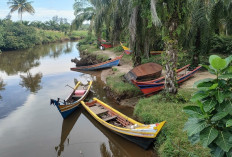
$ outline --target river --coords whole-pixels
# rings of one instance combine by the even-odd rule
[[[106,97],[106,92],[102,89],[105,85],[101,80],[99,72],[94,75],[71,71],[69,69],[75,65],[71,61],[72,58],[79,58],[79,52],[76,46],[78,42],[64,42],[38,46],[30,49],[4,52],[0,55],[0,142],[0,157],[53,157],[57,156],[68,157],[96,157],[100,156],[105,157],[113,156],[118,157],[147,157],[154,156],[152,149],[144,150],[135,144],[130,142],[115,134],[99,124],[82,108],[78,110],[64,121],[56,107],[50,104],[50,98],[66,98],[72,90],[67,85],[74,86],[74,78],[85,83],[89,80],[93,80],[93,85],[91,89],[94,96],[107,103],[128,116],[133,117],[133,108],[125,107],[112,103],[111,99]]]

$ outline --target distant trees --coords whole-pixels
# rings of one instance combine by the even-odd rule
[[[53,20],[45,21],[46,22],[36,21],[31,22],[27,25],[31,26],[41,29],[46,30],[50,30],[61,31],[67,33],[70,29],[70,25],[67,20],[66,18],[60,18],[57,16],[55,16],[51,19]]]
[[[25,12],[29,12],[27,13],[34,14],[35,12],[35,11],[31,4],[33,1],[28,2],[27,0],[8,0],[10,1],[6,4],[10,5],[9,8],[11,9],[10,12],[11,13],[16,12],[14,11],[18,11],[18,13],[20,16],[20,20],[22,23],[22,14]]]

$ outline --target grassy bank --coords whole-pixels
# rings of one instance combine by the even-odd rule
[[[73,40],[78,39],[82,39],[86,37],[87,37],[88,33],[89,32],[85,30],[82,30],[78,31],[72,31],[69,36],[69,38]]]
[[[119,97],[131,97],[136,96],[140,94],[141,94],[139,89],[133,85],[123,81],[123,75],[125,74],[118,73],[114,75],[112,75],[107,77],[106,82],[107,86]]]
[[[93,55],[99,62],[103,62],[109,59],[109,57],[105,55],[101,54],[97,51],[99,51],[99,48],[97,48],[96,44],[83,44],[79,46],[79,48],[80,52],[88,55]]]
[[[167,122],[156,139],[155,147],[160,157],[183,157],[192,156],[205,157],[210,156],[209,150],[199,145],[192,145],[188,140],[187,134],[183,130],[184,125],[187,120],[187,116],[185,114],[182,110],[184,106],[191,105],[195,105],[189,101],[192,93],[194,92],[194,89],[180,89],[179,91],[180,95],[184,96],[186,102],[182,102],[177,100],[173,102],[169,102],[163,98],[162,93],[146,98],[140,99],[138,103],[135,108],[134,113],[139,119],[141,121],[145,123],[153,123],[160,122],[165,120]]]

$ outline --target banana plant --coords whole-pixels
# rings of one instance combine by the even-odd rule
[[[185,125],[184,129],[187,133],[190,140],[193,143],[201,142],[202,145],[211,149],[212,156],[217,157],[232,157],[232,66],[231,64],[232,60],[232,56],[228,57],[224,59],[216,55],[211,55],[209,59],[210,65],[201,65],[204,67],[212,74],[216,75],[215,79],[206,79],[198,81],[194,84],[199,90],[192,96],[191,101],[196,103],[198,106],[187,106],[183,109],[185,113],[189,116],[188,120]]]

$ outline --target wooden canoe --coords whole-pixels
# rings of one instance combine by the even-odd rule
[[[85,71],[97,70],[102,69],[109,68],[115,66],[117,66],[120,62],[120,61],[123,56],[123,54],[119,56],[111,60],[110,60],[100,63],[93,65],[85,66],[81,66],[73,68],[71,68],[71,70],[76,71],[82,70]]]
[[[112,131],[129,140],[135,143],[145,149],[147,149],[153,141],[165,123],[165,121],[159,123],[147,125],[138,122],[130,118],[123,114],[101,101],[96,98],[94,98],[92,102],[81,102],[85,109],[100,123]]]
[[[157,92],[163,89],[164,87],[165,82],[165,77],[162,77],[154,80],[142,82],[139,82],[135,80],[131,80],[133,84],[137,86],[145,95],[149,95],[153,93]],[[191,71],[186,72],[185,74],[182,74],[179,72],[183,71],[189,67],[189,65],[187,65],[182,68],[178,70],[177,71],[177,83],[179,84],[184,81],[188,79],[194,75],[201,67],[202,66],[199,66],[193,70]]]
[[[165,51],[150,51],[150,54],[153,55],[159,55]]]
[[[140,81],[149,80],[156,78],[159,78],[162,72],[162,66],[156,63],[147,63],[140,65],[136,67],[131,70],[126,74],[124,75],[125,79],[129,82],[131,82],[131,80],[135,80],[139,81],[140,79]]]
[[[84,100],[86,98],[90,91],[90,89],[92,85],[92,81],[89,82],[88,85],[87,89],[84,91],[82,90],[81,92],[83,93],[78,93],[78,87],[79,87],[81,82],[79,81],[74,88],[72,92],[69,96],[67,96],[69,97],[62,102],[58,97],[58,100],[51,99],[51,104],[54,104],[58,109],[64,119],[70,115],[73,111],[77,109],[77,108],[80,104],[80,102]]]
[[[111,43],[107,41],[102,39],[103,40],[99,40],[102,47],[103,46],[105,50],[105,48],[109,48],[113,47]]]
[[[120,42],[121,45],[125,53],[128,55],[133,51],[129,50],[131,49],[125,46]]]

